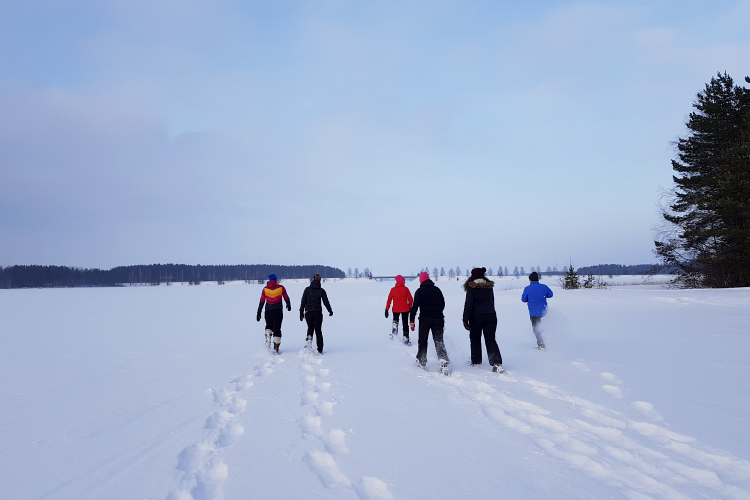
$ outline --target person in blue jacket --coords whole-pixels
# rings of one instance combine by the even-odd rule
[[[523,291],[521,301],[527,303],[533,330],[536,337],[538,349],[542,350],[546,349],[542,335],[542,331],[540,325],[542,317],[547,314],[547,298],[553,297],[553,293],[550,288],[546,285],[539,283],[539,277],[537,272],[532,272],[529,276],[530,283]]]

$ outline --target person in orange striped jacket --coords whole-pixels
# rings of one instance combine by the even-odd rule
[[[265,313],[266,327],[265,332],[266,342],[266,346],[270,346],[271,338],[273,338],[273,349],[278,354],[281,340],[281,326],[283,319],[283,308],[282,299],[286,304],[287,311],[291,311],[291,302],[284,287],[278,284],[277,277],[274,273],[268,276],[268,281],[262,292],[256,318],[258,322],[260,322],[262,310],[265,303]]]
[[[405,278],[400,275],[395,276],[396,284],[390,291],[387,302],[384,316],[388,319],[389,309],[393,301],[393,319],[391,336],[391,340],[397,335],[399,323],[399,316],[401,316],[403,331],[403,342],[407,345],[411,345],[409,337],[408,314],[413,304],[413,298],[410,291],[405,285]]]

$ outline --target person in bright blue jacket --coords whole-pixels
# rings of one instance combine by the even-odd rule
[[[530,283],[523,291],[521,300],[528,304],[528,308],[533,331],[536,337],[538,349],[542,350],[546,349],[542,335],[542,331],[540,325],[542,317],[547,314],[547,298],[553,297],[553,293],[550,288],[546,285],[539,283],[539,277],[537,272],[532,272],[529,276]]]

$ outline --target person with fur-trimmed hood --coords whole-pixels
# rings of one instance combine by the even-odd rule
[[[281,340],[281,326],[283,319],[283,308],[282,299],[286,304],[287,311],[291,311],[291,301],[284,287],[278,283],[276,274],[269,274],[267,277],[269,281],[263,289],[257,311],[256,320],[260,322],[264,303],[265,305],[265,314],[266,326],[265,330],[266,346],[270,346],[271,342],[271,338],[273,338],[273,348],[278,354]]]
[[[322,329],[323,315],[321,301],[326,308],[330,316],[334,315],[326,293],[321,286],[321,276],[317,273],[311,281],[311,284],[304,290],[301,301],[300,308],[300,321],[307,320],[307,339],[306,347],[311,348],[312,344],[313,332],[315,332],[317,348],[319,354],[323,354],[323,340]]]
[[[483,334],[489,363],[495,370],[502,369],[502,357],[496,340],[497,318],[493,290],[494,282],[485,277],[486,267],[472,269],[471,274],[463,285],[466,295],[463,316],[463,326],[469,331],[471,358],[470,362],[472,366],[482,364],[482,352],[481,339]]]
[[[412,307],[410,311],[410,329],[414,331],[416,314],[420,310],[419,321],[419,327],[417,361],[422,366],[426,366],[428,339],[431,331],[438,358],[442,368],[447,368],[449,360],[444,341],[444,318],[443,311],[445,307],[445,301],[441,291],[429,277],[429,273],[423,272],[419,275],[420,286],[415,293]]]
[[[521,301],[527,303],[533,332],[536,338],[538,350],[546,350],[546,348],[542,334],[541,323],[541,319],[547,312],[547,298],[553,298],[553,293],[549,287],[539,282],[539,276],[537,272],[532,272],[529,276],[530,284],[523,290]]]
[[[385,317],[388,318],[391,301],[393,304],[393,317],[391,337],[397,335],[399,324],[399,317],[402,323],[403,339],[404,344],[411,345],[409,334],[408,316],[413,303],[413,298],[409,289],[405,285],[405,278],[400,274],[395,277],[396,284],[390,291],[385,310]]]

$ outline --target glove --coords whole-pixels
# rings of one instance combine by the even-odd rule
[[[389,311],[387,308],[385,311],[385,317],[388,318],[389,316]]]
[[[300,311],[300,321],[303,321],[304,319],[304,312],[302,311]]]
[[[413,322],[411,322],[409,323],[411,331],[414,331],[415,329],[415,323]]]
[[[329,313],[329,316],[333,316],[333,312],[331,310]]]
[[[291,311],[291,305],[289,304],[287,304],[287,311]]]
[[[259,323],[261,319],[261,312],[258,312],[256,316],[256,319]]]
[[[463,320],[463,324],[464,328],[468,331],[470,331],[470,326],[468,320]]]

